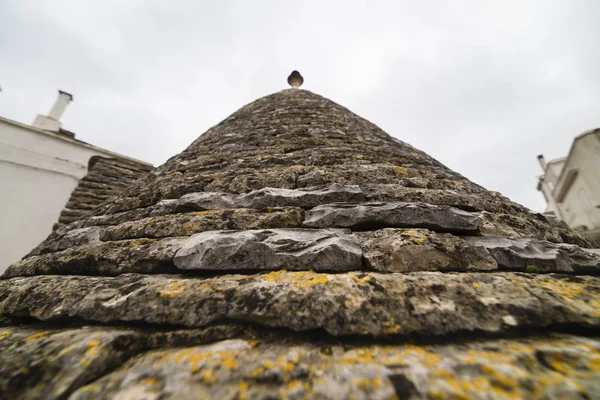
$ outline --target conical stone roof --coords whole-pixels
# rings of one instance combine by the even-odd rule
[[[106,398],[159,399],[250,399],[297,398],[344,399],[599,398],[600,394],[600,250],[574,232],[477,185],[344,108],[309,91],[290,88],[248,104],[205,133],[185,150],[85,217],[60,228],[21,261],[9,267],[0,286],[0,398],[89,399]]]

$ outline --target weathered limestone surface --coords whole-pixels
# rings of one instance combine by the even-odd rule
[[[113,327],[88,326],[59,329],[38,324],[33,326],[11,326],[0,329],[0,396],[4,399],[63,399],[78,388],[95,380],[121,365],[132,356],[153,348],[200,344],[221,340],[236,336],[242,331],[240,326],[230,325],[219,325],[203,329],[176,330],[155,332]]]
[[[219,209],[225,209],[234,207],[234,195],[224,193],[204,192],[197,193],[190,193],[183,196],[178,199],[175,204],[175,212],[197,211],[201,211]]]
[[[305,208],[312,208],[324,203],[345,202],[365,202],[365,196],[358,185],[347,185],[333,184],[322,189],[314,188],[307,188],[299,190],[295,190],[274,188],[266,188],[254,191],[244,195],[241,195],[235,199],[235,204],[240,207],[258,208],[290,206]]]
[[[351,228],[361,230],[381,227],[396,228],[425,228],[440,231],[465,232],[476,232],[482,222],[479,214],[465,211],[446,206],[437,206],[424,203],[378,202],[357,204],[329,204],[321,205],[307,211],[303,225],[307,227],[318,228]]]
[[[174,260],[176,266],[181,269],[191,270],[274,270],[278,269],[295,270],[338,271],[360,270],[362,266],[362,250],[358,243],[342,230],[326,229],[319,230],[307,229],[271,229],[267,230],[221,231],[212,231],[196,234],[187,239],[177,253]]]
[[[89,244],[100,243],[100,233],[101,229],[98,227],[87,227],[83,228],[75,229],[68,231],[63,235],[58,236],[54,238],[50,238],[38,246],[28,255],[37,255],[50,252],[54,252],[64,250],[73,247]]]
[[[382,272],[446,271],[485,271],[497,269],[497,264],[494,258],[479,246],[474,246],[455,235],[431,232],[425,229],[392,229],[388,228],[376,231],[358,232],[354,234],[361,242],[367,267]]]
[[[61,399],[80,387],[97,379],[114,368],[120,366],[130,357],[146,349],[144,337],[134,331],[119,328],[105,329],[88,327],[66,330],[43,330],[24,327],[0,328],[0,396],[5,399]]]
[[[152,238],[182,236],[188,236],[195,233],[209,230],[232,229],[288,228],[299,227],[302,219],[302,209],[289,207],[271,209],[265,212],[251,209],[235,209],[202,211],[190,213],[160,216],[128,222],[113,226],[109,226],[103,229],[100,235],[101,240],[110,241],[137,238]]]
[[[228,320],[251,321],[267,326],[288,328],[299,331],[322,328],[332,335],[362,335],[379,336],[417,334],[436,336],[465,331],[503,332],[513,327],[545,327],[558,324],[595,328],[600,327],[600,278],[508,273],[452,273],[426,272],[407,274],[356,273],[334,274],[278,271],[259,275],[225,275],[207,279],[187,278],[181,276],[125,274],[117,277],[55,276],[38,276],[0,281],[0,293],[4,294],[0,307],[0,314],[17,317],[32,317],[43,321],[71,317],[100,322],[128,321],[194,327],[201,327],[211,323]]]
[[[10,266],[2,278],[48,274],[56,274],[105,275],[112,276],[124,273],[160,273],[177,272],[172,261],[176,252],[182,245],[186,237],[176,237],[156,240],[152,239],[126,240],[100,243],[75,247],[65,250],[26,258]]]
[[[329,100],[303,90],[286,90],[253,102],[209,130],[185,150],[111,198],[108,184],[90,178],[72,199],[84,205],[81,210],[66,210],[65,217],[78,218],[95,202],[108,199],[79,220],[60,226],[23,260],[11,266],[0,282],[0,327],[0,364],[0,399],[67,398],[221,399],[280,398],[485,399],[530,398],[587,400],[600,397],[599,384],[600,283],[597,251],[584,250],[595,245],[559,224],[479,186],[430,157]],[[534,336],[559,331],[576,332],[578,336]],[[422,344],[405,345],[415,339]]]
[[[575,245],[563,244],[557,244],[545,241],[526,238],[480,237],[465,237],[466,242],[474,246],[481,246],[494,257],[500,268],[524,271],[530,265],[535,272],[550,272],[577,273],[600,274],[600,249],[583,249]]]
[[[597,378],[598,362],[600,358],[600,341],[571,335],[536,336],[528,339],[488,340],[432,346],[381,344],[362,344],[293,340],[282,337],[226,340],[207,345],[174,349],[154,350],[135,357],[109,375],[78,390],[70,399],[81,400],[102,398],[235,399],[408,399],[590,399],[600,397],[600,383]]]
[[[139,178],[153,169],[151,165],[135,162],[130,160],[93,156],[89,162],[87,175],[80,180],[77,187],[73,191],[65,209],[61,212],[57,226],[60,226],[78,220],[88,212],[106,200],[117,195]]]

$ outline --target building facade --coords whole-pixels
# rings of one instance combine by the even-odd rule
[[[546,161],[542,155],[538,157],[544,173],[539,179],[537,188],[542,192],[547,202],[546,212],[565,222],[573,229],[595,240],[600,240],[600,129],[594,129],[583,133],[575,138],[567,157]]]
[[[63,130],[60,121],[61,115],[72,98],[70,94],[60,91],[56,102],[47,116],[38,115],[32,125],[28,125],[0,117],[0,218],[2,222],[0,230],[0,273],[4,271],[10,264],[18,260],[49,235],[71,195],[81,179],[88,173],[88,166],[92,157],[98,156],[129,160],[134,163],[150,166],[149,164],[88,144],[75,138],[73,133]]]

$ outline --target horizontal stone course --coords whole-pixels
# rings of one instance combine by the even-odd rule
[[[528,266],[532,272],[551,272],[593,274],[600,274],[600,249],[583,249],[575,245],[565,244],[557,244],[545,241],[527,238],[479,237],[465,237],[464,240],[471,246],[483,247],[497,262],[500,268],[524,271]]]
[[[66,275],[70,274],[83,275],[100,275],[113,276],[125,273],[158,273],[177,272],[172,261],[176,252],[185,241],[185,237],[173,237],[175,238],[152,239],[140,239],[104,242],[74,247],[57,252],[28,257],[11,265],[1,278],[9,278],[17,276],[47,275],[51,274]]]
[[[179,214],[159,216],[132,221],[104,228],[100,234],[100,240],[109,241],[137,238],[154,238],[180,236],[188,236],[195,233],[204,231],[226,229],[286,228],[299,227],[302,219],[302,209],[289,207],[281,207],[263,211],[251,209],[228,209],[212,210]]]
[[[15,317],[30,317],[42,320],[77,318],[105,323],[135,322],[192,327],[202,327],[212,323],[235,320],[254,322],[265,326],[287,328],[298,331],[323,329],[333,336],[366,335],[376,337],[413,334],[435,336],[472,331],[499,333],[518,327],[542,328],[557,325],[600,329],[600,278],[508,273],[454,273],[422,272],[407,274],[355,273],[329,274],[306,271],[297,272],[277,271],[258,275],[224,275],[206,279],[179,276],[123,274],[117,277],[55,276],[38,276],[0,281],[0,291],[3,297],[0,307],[0,314]]]
[[[60,329],[55,325],[34,324],[29,326],[11,326],[0,328],[0,396],[4,399],[43,399],[47,400],[64,399],[81,387],[92,382],[122,365],[130,358],[153,348],[200,344],[218,340],[224,340],[241,333],[241,327],[232,325],[219,325],[203,329],[151,331],[116,327],[90,326],[78,326]]]
[[[315,340],[291,340],[286,334],[218,341],[204,346],[155,350],[139,355],[105,377],[80,389],[72,396],[72,400],[91,400],[99,398],[122,398],[130,396],[160,396],[168,398],[259,399],[282,398],[359,399],[507,399],[567,398],[572,399],[596,398],[600,395],[596,367],[600,343],[597,338],[585,338],[571,335],[537,336],[526,338],[494,339],[427,346],[412,344],[333,343]]]

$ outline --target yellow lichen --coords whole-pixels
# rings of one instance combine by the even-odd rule
[[[586,285],[579,283],[575,282],[571,282],[559,281],[550,279],[545,281],[539,282],[542,287],[552,290],[552,292],[560,294],[561,296],[569,299],[573,299],[585,292]]]
[[[402,236],[408,236],[409,240],[416,244],[422,244],[428,241],[428,239],[426,235],[419,231],[410,229],[408,230],[403,230],[401,233]]]
[[[149,385],[153,385],[153,384],[157,383],[157,379],[154,377],[150,377],[146,378],[143,378],[141,381],[145,384]]]
[[[385,325],[387,328],[387,333],[390,334],[397,334],[401,329],[401,325],[397,323],[396,322],[394,317],[391,317],[390,320],[385,323]]]
[[[245,399],[247,394],[248,386],[247,382],[243,381],[240,383],[239,390],[239,400],[243,400]]]
[[[167,285],[162,289],[158,291],[159,295],[162,297],[168,297],[172,298],[179,295],[183,294],[186,288],[186,284],[181,282],[174,282],[172,283]]]
[[[153,240],[147,238],[143,238],[138,240],[137,240],[130,243],[129,246],[132,247],[137,247],[143,245],[148,244],[153,242]]]
[[[94,358],[97,357],[100,351],[101,342],[98,340],[90,340],[87,344],[87,349],[80,363],[83,366],[89,366]]]
[[[360,284],[364,284],[368,282],[372,279],[372,276],[368,275],[362,276],[364,277],[360,277],[357,275],[352,275],[351,278],[355,281]]]
[[[397,175],[406,176],[408,171],[407,168],[398,166],[394,166],[394,169]]]
[[[195,213],[198,215],[205,215],[209,214],[214,213],[214,210],[205,210],[203,211],[199,211]]]
[[[313,271],[306,271],[290,272],[283,270],[275,271],[261,276],[263,280],[267,282],[286,283],[291,284],[298,287],[307,288],[317,285],[326,284],[329,280],[329,276],[326,274],[316,273]]]
[[[46,332],[41,332],[31,335],[26,338],[27,341],[33,341],[46,338],[48,336],[49,332],[45,331]]]
[[[293,370],[294,368],[294,364],[290,363],[287,363],[283,365],[282,369],[287,372],[289,372]]]
[[[0,332],[0,340],[2,340],[11,335],[14,332],[11,330],[7,330],[3,332]]]

